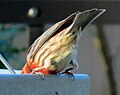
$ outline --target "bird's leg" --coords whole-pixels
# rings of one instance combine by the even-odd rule
[[[40,67],[33,69],[31,73],[29,74],[37,74],[35,73],[42,69],[45,67],[43,66],[41,67]]]
[[[74,74],[69,71],[75,69],[73,68],[78,68],[78,65],[76,59],[75,61],[76,58],[73,59],[75,60],[71,60],[70,64],[73,66],[71,68],[67,68],[64,72],[61,73],[64,74],[68,74],[71,78],[72,76],[73,80],[75,79],[74,75],[72,75]],[[76,57],[76,56],[75,55],[75,57]]]
[[[32,74],[41,74],[39,75],[43,76],[43,80],[44,78],[44,74],[48,73],[48,71],[39,72],[39,70],[46,69],[51,65],[50,60],[46,59],[44,62],[44,66],[38,67],[39,68],[34,68],[31,73]]]
[[[72,73],[69,71],[75,69],[73,68],[69,68],[67,69],[63,72],[60,74],[69,74],[67,75],[73,78],[74,81],[75,78],[73,74],[74,73]]]
[[[31,73],[29,74],[39,74],[43,77],[41,78],[44,79],[44,74],[41,72],[37,72],[40,70],[44,68],[44,66],[43,66],[41,67],[40,67],[33,69]]]

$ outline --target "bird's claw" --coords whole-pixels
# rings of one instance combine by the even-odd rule
[[[43,77],[42,78],[44,81],[44,74],[41,72],[36,71],[36,69],[33,69],[31,73],[29,74],[38,74]]]
[[[74,74],[69,71],[73,69],[74,68],[69,68],[67,69],[63,72],[60,74],[67,74],[70,78],[71,76],[74,81],[75,79]]]
[[[61,74],[67,74],[70,78],[71,76],[74,81],[75,79],[74,74],[69,71],[68,72],[64,71],[66,72],[62,72]]]

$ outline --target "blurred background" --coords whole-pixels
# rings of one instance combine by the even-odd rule
[[[106,9],[106,12],[97,19],[86,29],[84,31],[79,42],[78,58],[79,68],[78,70],[75,70],[72,72],[77,73],[87,74],[90,76],[91,84],[90,91],[90,95],[120,95],[120,68],[119,70],[120,62],[120,27],[120,15],[119,11],[120,7],[120,1],[118,0],[113,1],[111,0],[56,0],[24,0],[26,1],[20,0],[1,0],[0,3],[0,52],[11,65],[14,69],[18,69],[21,70],[24,65],[26,61],[27,50],[37,37],[38,37],[46,30],[55,23],[63,19],[68,16],[72,13],[76,11],[82,11],[94,8],[102,8]],[[0,62],[0,68],[3,69],[6,67]]]

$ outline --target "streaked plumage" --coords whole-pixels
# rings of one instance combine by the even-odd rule
[[[76,68],[78,68],[77,59],[77,54],[78,42],[82,32],[87,26],[99,16],[106,10],[102,9],[92,9],[82,12],[75,12],[65,19],[59,22],[54,25],[40,36],[40,37],[35,40],[35,41],[31,46],[28,51],[27,58],[27,62],[22,70],[22,74],[31,73],[42,72],[40,73],[47,74],[52,73],[56,73],[60,72],[69,67]]]

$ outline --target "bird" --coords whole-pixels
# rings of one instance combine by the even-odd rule
[[[26,61],[26,63],[23,68],[21,72],[21,74],[41,74],[39,75],[52,74],[63,73],[72,74],[70,71],[79,67],[77,60],[78,44],[80,38],[82,33],[87,27],[89,25],[97,18],[107,10],[103,9],[93,8],[93,9],[82,11],[83,12],[77,11],[66,18],[60,21],[52,26],[47,30],[40,36],[38,37],[30,47],[28,50]]]

